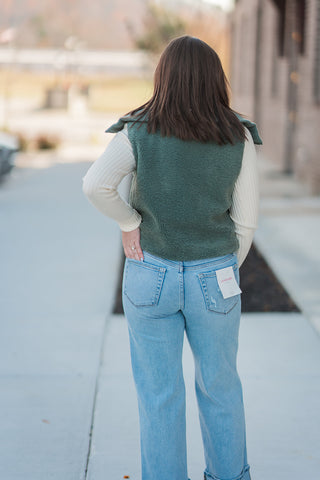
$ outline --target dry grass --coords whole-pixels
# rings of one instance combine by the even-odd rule
[[[10,97],[8,98],[28,99],[41,102],[43,98],[46,89],[54,85],[56,80],[53,74],[45,73],[34,73],[15,70],[10,70],[0,69],[0,95]]]
[[[27,99],[36,103],[41,107],[44,103],[46,90],[56,85],[62,86],[66,88],[69,84],[89,85],[89,106],[91,110],[117,113],[127,111],[145,102],[152,95],[152,80],[147,78],[127,77],[122,77],[118,78],[104,75],[78,76],[67,74],[56,74],[45,72],[33,72],[13,70],[6,70],[0,69],[0,96],[5,96],[11,99]]]
[[[112,78],[107,78],[103,80],[91,83],[90,90],[90,105],[93,110],[112,112],[124,112],[134,108],[147,101],[150,97],[152,93],[152,81],[150,80],[135,78],[122,78],[118,79]]]

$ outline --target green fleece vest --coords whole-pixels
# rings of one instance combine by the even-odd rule
[[[177,261],[186,261],[220,256],[237,251],[239,246],[234,228],[234,224],[229,215],[229,210],[231,206],[233,189],[241,168],[244,146],[244,142],[237,141],[235,144],[219,145],[214,142],[203,143],[195,141],[184,141],[174,137],[162,137],[160,133],[148,134],[146,123],[142,121],[134,125],[130,117],[122,117],[118,122],[110,127],[107,132],[115,133],[123,129],[124,125],[128,123],[128,136],[133,148],[136,164],[136,171],[133,176],[128,203],[140,213],[142,220],[140,227],[140,242],[143,250],[160,257]],[[240,120],[249,128],[255,143],[262,143],[255,125],[239,116]]]

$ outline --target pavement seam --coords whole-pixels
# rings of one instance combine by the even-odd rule
[[[104,355],[104,349],[105,341],[107,330],[107,326],[109,323],[110,314],[106,314],[105,317],[104,325],[101,340],[99,359],[96,377],[94,394],[92,408],[91,421],[89,437],[89,441],[87,455],[85,471],[84,476],[84,480],[88,479],[87,478],[88,471],[90,460],[92,448],[92,439],[95,420],[95,416],[96,408],[97,398],[99,387],[99,382]]]

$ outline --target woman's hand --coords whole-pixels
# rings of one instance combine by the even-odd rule
[[[139,227],[134,230],[127,232],[122,231],[122,242],[124,250],[125,256],[128,258],[139,260],[143,260],[144,259],[142,251],[140,244],[140,229]]]

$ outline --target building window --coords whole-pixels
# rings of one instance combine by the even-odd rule
[[[274,4],[276,5],[278,12],[277,32],[278,54],[280,56],[284,56],[285,52],[285,27],[286,23],[285,19],[286,19],[285,13],[286,9],[286,0],[274,0]]]
[[[306,0],[272,0],[278,10],[278,56],[288,56],[288,40],[291,41],[292,36],[294,33],[294,38],[298,44],[298,53],[303,55],[305,51],[305,38]],[[294,14],[294,19],[289,17]]]
[[[306,9],[306,0],[299,0],[301,1],[297,1],[297,7],[296,20],[297,32],[299,39],[299,52],[302,56],[305,52],[305,31]]]

